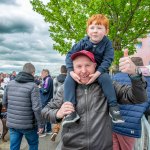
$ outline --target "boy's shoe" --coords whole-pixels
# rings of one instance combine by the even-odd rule
[[[55,141],[56,137],[58,134],[59,133],[52,133],[51,140],[51,141]]]
[[[66,126],[70,125],[78,120],[80,119],[78,118],[80,118],[78,114],[74,111],[75,112],[73,112],[65,117],[62,123],[63,128],[65,126]]]
[[[39,134],[40,139],[41,137],[45,137],[46,135],[46,133],[43,133]]]
[[[119,107],[117,104],[116,106],[110,107],[109,110],[109,114],[112,119],[112,122],[115,123],[124,123],[124,119],[122,117],[120,113]]]

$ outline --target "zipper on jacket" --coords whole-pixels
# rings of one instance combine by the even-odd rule
[[[97,46],[98,45],[94,45],[93,43],[92,52],[94,53]]]
[[[87,91],[87,87],[85,87],[84,92],[85,92],[85,96],[86,106],[86,128],[88,140],[87,139],[88,145],[87,143],[88,149],[89,150],[90,149],[89,146],[89,128],[87,127],[88,123],[88,111],[89,113],[88,102]]]

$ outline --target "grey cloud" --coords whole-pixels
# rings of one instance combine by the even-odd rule
[[[0,44],[3,40],[4,42],[4,38],[0,36]]]
[[[9,17],[0,17],[1,22],[0,25],[0,33],[17,33],[15,32],[20,33],[20,32],[25,33],[32,33],[34,29],[33,23],[32,25],[30,21],[29,23],[29,21],[19,17],[7,18]]]
[[[19,52],[25,52],[23,53],[30,55],[27,57],[30,57],[31,56],[36,59],[38,59],[40,55],[41,59],[44,55],[45,56],[48,58],[51,55],[49,54],[53,54],[57,53],[54,51],[50,51],[51,48],[52,50],[52,46],[48,47],[45,43],[43,44],[39,44],[37,41],[36,45],[33,41],[34,44],[32,46],[32,41],[30,41],[24,40],[24,42],[22,38],[22,41],[20,41],[17,39],[10,41],[5,40],[1,42],[0,43],[1,47],[0,45],[0,54],[4,56],[4,55],[9,56],[7,55],[11,55],[15,53],[22,54]],[[47,60],[46,61],[48,60],[44,58],[44,60],[40,59],[42,60],[41,61]],[[36,56],[37,54],[37,58],[33,56]],[[12,57],[14,57],[13,55]]]
[[[31,51],[32,50],[21,51],[23,50],[17,51],[19,50],[10,50],[6,49],[8,50],[0,50],[0,55],[1,53],[0,59],[3,60],[19,61],[24,61],[41,62],[45,63],[44,62],[48,63],[47,62],[54,64],[53,63],[61,62],[59,63],[64,63],[64,58],[62,55],[62,59],[57,53],[58,52],[54,52],[52,55],[50,50],[45,51],[44,50],[42,55],[42,52],[39,52],[35,50]]]
[[[38,35],[34,33],[30,34],[26,33],[15,33],[13,34],[2,34],[2,37],[0,39],[0,50],[7,49],[17,50],[20,51],[20,50],[25,51],[23,50],[28,51],[33,51],[33,50],[37,52],[46,51],[49,53],[49,50],[53,50],[53,46],[52,43],[54,43],[45,36],[38,34]],[[56,51],[50,51],[53,53]],[[6,37],[10,36],[9,37],[9,38]]]
[[[1,40],[0,41],[0,51],[6,49],[11,49],[12,51],[15,50],[20,51],[24,51],[28,50],[27,51],[32,49],[32,43],[34,39],[29,38],[32,36],[26,35],[22,33],[23,34],[15,34],[11,35],[13,34],[8,34],[2,37],[5,37]],[[6,37],[9,35],[9,38]]]
[[[29,57],[26,55],[21,55],[18,53],[12,52],[14,53],[9,54],[5,54],[1,59],[1,60],[5,60],[18,61],[31,61]]]
[[[5,47],[0,46],[0,55],[3,56],[6,54],[12,53],[10,52],[13,51]]]
[[[42,41],[34,40],[36,41],[34,41],[31,43],[30,44],[31,49],[36,50],[36,51],[39,50],[41,51],[47,49],[47,45]]]
[[[0,40],[0,72],[2,71],[9,72],[14,70],[19,71],[26,62],[30,62],[34,64],[36,67],[36,73],[40,73],[43,68],[48,68],[52,74],[58,74],[60,70],[60,65],[64,64],[65,62],[65,57],[60,55],[59,53],[53,50],[53,45],[54,41],[51,40],[49,36],[48,28],[48,24],[44,22],[42,18],[39,14],[37,16],[32,10],[26,9],[26,5],[28,8],[28,4],[29,0],[0,0],[0,6],[1,11],[0,16],[0,35],[1,33]],[[24,6],[21,4],[25,4]],[[5,10],[9,9],[9,11]]]
[[[19,50],[17,51],[23,50],[21,51],[26,50],[27,46],[28,47],[27,43],[25,43],[18,41],[18,44],[17,41],[12,41],[14,42],[1,42],[0,52],[1,51],[2,51],[6,49],[7,51],[7,49],[10,50],[9,53],[13,53],[14,50]]]
[[[62,61],[60,58],[56,58],[50,57],[49,60],[51,63],[57,63],[58,62],[63,64],[64,62],[63,58]]]
[[[17,5],[16,0],[0,0],[0,4],[15,5]]]

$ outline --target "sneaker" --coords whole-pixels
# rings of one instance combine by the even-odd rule
[[[40,139],[41,137],[45,137],[46,135],[46,133],[43,133],[39,134]]]
[[[51,137],[51,141],[55,141],[56,137],[58,134],[59,133],[53,133]]]
[[[124,123],[124,120],[121,115],[120,112],[118,105],[116,106],[110,107],[109,110],[109,114],[112,119],[112,122],[115,123]]]
[[[75,112],[73,112],[65,117],[62,123],[63,128],[65,126],[67,126],[77,121],[78,119],[79,121],[79,117],[80,118],[78,114],[74,111]]]
[[[46,134],[51,135],[52,133],[53,132],[50,131],[46,132]]]

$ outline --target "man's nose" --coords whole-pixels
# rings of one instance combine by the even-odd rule
[[[82,71],[81,69],[82,73],[84,73],[86,72],[86,68],[84,67],[82,67]]]

